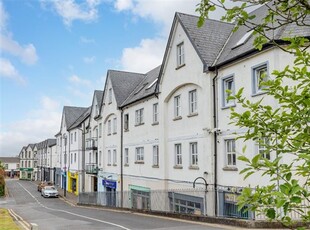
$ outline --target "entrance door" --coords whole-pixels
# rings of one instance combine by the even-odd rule
[[[106,192],[107,206],[110,206],[115,207],[116,205],[116,196],[115,189],[107,187],[106,188]]]
[[[97,190],[98,178],[96,177],[92,177],[93,179],[92,178],[93,182],[92,185],[93,183],[93,192],[97,192]]]

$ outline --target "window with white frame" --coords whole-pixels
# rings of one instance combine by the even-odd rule
[[[190,162],[191,166],[198,166],[198,153],[197,142],[193,142],[191,143],[190,144]]]
[[[73,142],[73,133],[71,133],[70,138],[71,136],[70,140],[70,144],[74,143]]]
[[[175,96],[174,99],[174,116],[176,117],[180,117],[181,115],[181,96],[179,95],[177,96]]]
[[[189,91],[189,114],[193,114],[197,112],[197,90],[195,89],[196,90]]]
[[[117,163],[117,153],[115,148],[113,151],[113,165],[116,165]]]
[[[129,165],[129,149],[127,148],[125,148],[124,155],[124,163],[125,165]]]
[[[76,163],[77,157],[76,152],[74,155],[74,163]]]
[[[143,162],[144,160],[144,147],[137,147],[136,150],[136,162]]]
[[[108,103],[112,103],[112,88],[109,88],[108,93]]]
[[[144,120],[143,115],[144,109],[143,108],[135,111],[136,119],[136,125],[140,125],[143,124],[143,118]]]
[[[254,95],[257,94],[264,92],[263,89],[267,87],[263,84],[268,80],[268,67],[267,63],[266,63],[253,67],[252,68],[252,83],[253,93]]]
[[[102,123],[99,123],[99,139],[102,135]]]
[[[236,153],[235,140],[233,139],[227,139],[229,140],[225,140],[225,144],[226,160],[226,165],[230,167],[235,167],[236,165]]]
[[[74,135],[74,140],[76,143],[77,137],[77,132],[75,132]]]
[[[270,150],[268,149],[269,143],[269,139],[267,137],[263,137],[259,139],[257,144],[258,148],[258,153],[261,154],[262,158],[264,158],[270,160]]]
[[[154,145],[153,148],[153,166],[159,166],[159,149],[158,145]]]
[[[125,114],[124,117],[124,130],[127,131],[129,130],[129,114]]]
[[[99,151],[99,165],[101,165],[102,157],[102,153],[103,152]]]
[[[111,165],[111,159],[112,161],[111,156],[111,150],[108,150],[108,165]]]
[[[182,42],[183,43],[179,43],[177,46],[177,67],[179,67],[185,64],[184,49],[184,43]]]
[[[111,135],[111,120],[108,120],[108,133],[106,134]]]
[[[182,145],[180,144],[175,144],[175,165],[177,166],[181,166],[182,164]]]
[[[117,118],[113,118],[113,134],[116,134],[117,132]]]
[[[156,123],[158,123],[158,103],[154,103],[156,104],[153,104],[153,121],[154,125]]]
[[[235,105],[234,100],[229,99],[229,95],[230,96],[235,94],[235,88],[234,77],[232,76],[228,76],[230,77],[223,78],[222,83],[222,87],[223,93],[222,91],[223,103],[223,107],[227,107]]]

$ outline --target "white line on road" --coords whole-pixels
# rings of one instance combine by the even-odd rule
[[[37,198],[32,195],[31,192],[26,189],[23,185],[18,182],[19,185],[35,200],[41,206],[46,209],[53,211],[61,212],[76,216],[81,217],[85,219],[91,220],[106,224],[121,228],[121,229],[128,230],[132,230],[130,229],[125,227],[121,225],[116,224],[114,223],[101,220],[85,216],[71,212],[59,209],[55,209],[44,206],[43,204],[39,202]]]
[[[18,215],[11,209],[8,209],[8,211],[10,214],[15,220],[16,221],[21,225],[22,225],[23,228],[27,230],[30,229],[31,226]]]

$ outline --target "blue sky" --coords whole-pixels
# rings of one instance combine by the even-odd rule
[[[22,146],[52,138],[59,131],[62,109],[64,105],[86,107],[91,105],[93,90],[103,90],[107,69],[113,69],[140,72],[144,73],[157,66],[161,63],[167,39],[175,11],[194,14],[197,0],[72,0],[1,0],[0,5],[0,97],[0,156],[14,156],[19,154]]]

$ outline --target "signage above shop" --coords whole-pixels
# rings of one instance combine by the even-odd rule
[[[103,186],[104,186],[108,188],[116,189],[117,184],[116,181],[104,180],[102,180],[102,182]]]

